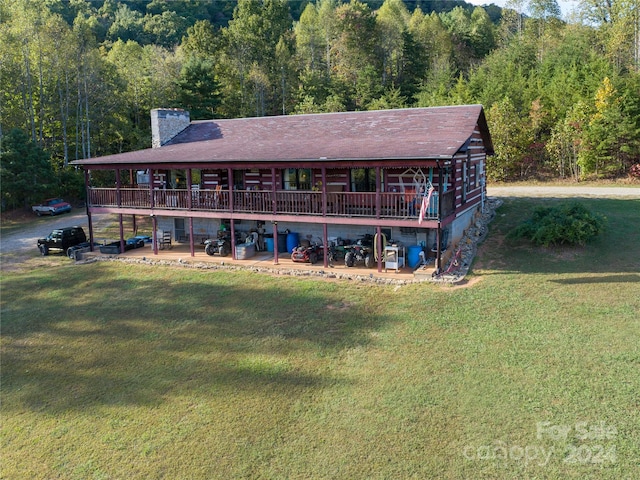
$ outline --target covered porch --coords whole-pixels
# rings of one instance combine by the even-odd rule
[[[149,210],[153,209],[175,211],[209,211],[223,213],[245,213],[267,215],[285,214],[311,216],[338,216],[418,220],[420,212],[419,198],[414,193],[410,195],[404,192],[339,192],[303,191],[233,190],[219,188],[207,190],[197,189],[160,189],[152,190],[137,188],[108,188],[88,187],[88,207],[93,208],[119,208]],[[450,190],[441,194],[437,192],[430,196],[427,208],[423,211],[422,218],[426,220],[435,220],[449,215],[454,209],[454,191]]]
[[[382,283],[410,283],[416,281],[421,281],[430,276],[435,270],[434,258],[427,259],[427,264],[417,269],[411,268],[406,265],[397,269],[391,268],[367,268],[362,265],[357,265],[353,267],[346,267],[344,262],[335,262],[331,265],[325,266],[320,262],[314,265],[307,263],[300,263],[292,261],[289,255],[281,254],[278,263],[274,263],[274,254],[270,252],[259,252],[253,257],[246,259],[235,259],[231,257],[210,256],[205,253],[203,248],[198,248],[192,257],[190,250],[190,244],[177,242],[169,249],[161,250],[158,255],[154,255],[152,245],[107,256],[127,261],[145,263],[172,263],[206,269],[232,269],[239,268],[258,272],[299,277],[311,276],[328,280],[337,279],[362,279]],[[83,259],[88,260],[92,258],[106,256],[97,250],[83,254]]]

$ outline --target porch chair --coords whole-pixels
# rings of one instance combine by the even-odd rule
[[[165,231],[159,231],[158,240],[160,250],[161,249],[166,249],[164,248],[171,249],[172,247],[172,234],[171,230],[167,230]]]

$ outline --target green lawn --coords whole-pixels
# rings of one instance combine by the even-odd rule
[[[351,282],[270,277],[263,274],[100,262],[76,267],[62,257],[47,268],[2,273],[2,416],[1,479],[63,479],[399,478],[640,478],[640,200],[584,200],[591,209],[607,216],[607,233],[585,248],[542,249],[507,242],[503,235],[537,204],[553,200],[505,200],[474,263],[468,286],[460,288],[421,284],[400,287]]]

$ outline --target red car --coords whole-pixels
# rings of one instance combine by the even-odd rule
[[[32,210],[39,216],[44,214],[49,215],[54,215],[71,211],[71,205],[60,198],[51,198],[53,199],[48,199],[39,205],[32,206]]]

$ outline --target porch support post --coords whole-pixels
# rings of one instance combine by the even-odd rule
[[[152,224],[152,233],[153,251],[154,255],[158,255],[158,249],[157,226],[157,219],[153,213],[151,214]],[[150,207],[152,211],[155,207],[154,188],[154,171],[151,167],[148,171],[149,173],[149,187],[150,203]]]
[[[327,194],[326,171],[326,167],[321,167],[322,190],[322,215],[326,217],[327,211]],[[325,225],[324,231],[325,237],[325,246],[326,244],[326,223]],[[325,257],[325,268],[326,266],[326,254]]]
[[[376,218],[381,218],[381,170],[380,166],[375,168],[376,176]],[[380,227],[378,227],[378,234],[380,234]]]
[[[232,217],[232,219],[230,219],[230,224],[231,246],[231,251],[232,259],[236,261],[236,253],[235,232],[235,221]]]
[[[120,245],[120,253],[124,253],[125,251],[124,231],[123,220],[123,216],[124,215],[120,214],[118,215],[119,219],[119,225]]]
[[[152,231],[153,251],[154,255],[158,255],[158,248],[157,227],[157,220],[156,216],[152,214],[151,216],[152,222]]]
[[[186,173],[187,189],[187,206],[188,210],[192,210],[192,171],[191,169],[187,169]]]
[[[272,187],[272,211],[275,216],[277,213],[277,192],[276,180],[277,180],[275,167],[271,169]],[[279,265],[278,246],[278,234],[277,221],[272,222],[273,226],[274,263],[274,265]]]
[[[194,240],[193,229],[193,217],[189,216],[189,228],[190,246],[190,250],[191,258],[195,256]]]
[[[192,169],[187,169],[186,175],[187,185],[187,202],[188,210],[191,211],[192,209],[192,202],[193,198],[192,187]],[[189,234],[190,252],[191,258],[195,256],[194,242],[193,227],[193,218],[191,215],[189,218]]]
[[[93,227],[92,216],[90,212],[87,212],[88,222],[89,233],[90,251],[94,252],[94,242]]]
[[[376,247],[377,261],[378,273],[382,272],[383,255],[383,251],[382,230],[380,225],[378,225],[377,228],[377,237],[378,239]]]
[[[92,216],[89,208],[91,199],[90,194],[89,187],[90,183],[89,178],[90,180],[89,170],[85,168],[84,171],[85,190],[89,196],[86,202],[86,211],[88,219],[89,238],[90,246],[90,251],[94,252],[94,240],[93,229]]]
[[[324,268],[328,268],[329,265],[328,258],[329,247],[328,242],[328,233],[327,224],[323,222],[323,234],[324,256]],[[323,188],[325,184],[323,180]],[[324,170],[323,168],[323,172],[324,174]]]
[[[276,187],[276,169],[272,167],[271,171],[272,189],[271,193],[272,201],[272,212],[275,216],[277,213],[277,208]],[[275,244],[275,239],[274,242]],[[274,251],[275,253],[275,248]]]
[[[277,222],[276,220],[273,224],[274,254],[274,264],[277,265],[279,264],[278,257],[278,233]]]
[[[436,274],[439,274],[441,270],[441,242],[442,230],[441,226],[442,216],[442,205],[443,183],[443,171],[442,166],[437,161],[439,181],[438,192],[438,210],[437,233],[436,240],[437,244],[436,249]]]
[[[137,219],[135,214],[133,215],[132,216],[132,228],[135,236],[136,234],[137,236]],[[133,169],[129,169],[129,178],[130,182],[129,183],[132,188],[133,188],[134,182]]]
[[[150,201],[150,205],[151,209],[155,209],[154,188],[154,170],[150,168],[149,171],[149,183]],[[154,227],[154,232],[155,230],[155,225]]]
[[[116,183],[116,203],[118,207],[121,207],[121,173],[119,169],[115,169]]]
[[[234,209],[233,192],[233,170],[230,168],[227,169],[228,174],[229,194],[229,209],[231,213],[232,213]],[[232,245],[233,243],[233,236],[232,238]]]
[[[438,274],[440,273],[441,265],[441,240],[442,232],[441,225],[440,221],[438,221],[436,233],[436,244],[437,242],[436,251],[436,258],[435,267],[436,265],[435,273]]]
[[[233,213],[234,208],[234,204],[233,171],[232,167],[227,169],[229,189],[229,207],[230,213]],[[232,259],[236,259],[235,231],[235,223],[233,217],[230,220],[230,233],[231,237],[230,241],[231,245],[231,253]]]
[[[120,169],[115,169],[116,179],[116,202],[119,208],[121,206],[121,174]],[[124,233],[123,222],[123,215],[120,213],[118,216],[119,219],[120,253],[124,253],[125,251]]]

